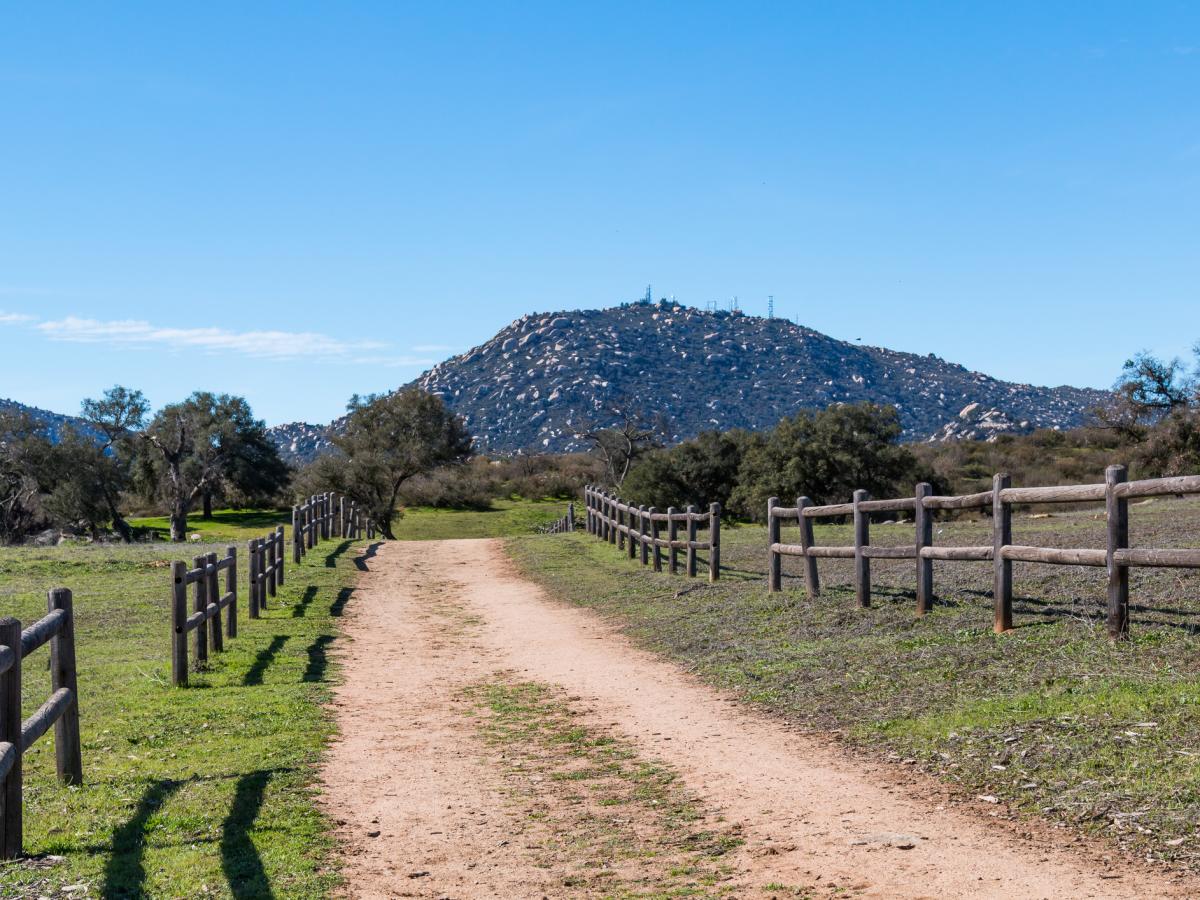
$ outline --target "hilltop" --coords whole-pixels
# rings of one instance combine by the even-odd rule
[[[1072,387],[1043,387],[1001,381],[930,354],[925,356],[844,342],[791,322],[722,311],[706,311],[665,303],[631,304],[605,309],[527,315],[517,319],[485,343],[435,366],[411,383],[442,396],[450,408],[464,417],[482,452],[498,454],[579,450],[587,446],[575,434],[587,425],[604,427],[615,422],[614,407],[665,421],[669,441],[688,439],[704,429],[765,428],[802,409],[865,401],[894,405],[899,411],[906,441],[977,438],[1084,424],[1089,410],[1108,399],[1106,392]],[[284,425],[271,430],[286,455],[305,459],[328,444],[324,430],[310,425]]]

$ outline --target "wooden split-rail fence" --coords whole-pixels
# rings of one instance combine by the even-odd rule
[[[210,655],[224,651],[224,640],[237,637],[238,624],[237,547],[228,547],[225,556],[219,558],[215,552],[195,557],[191,568],[183,561],[172,562],[172,683],[177,686],[187,686],[189,670],[205,669]],[[365,532],[370,539],[375,535],[374,522],[352,502],[335,494],[320,494],[309,498],[304,504],[293,507],[293,558],[296,563],[321,541],[334,537],[358,538]],[[285,531],[282,525],[264,537],[252,539],[247,542],[249,618],[258,619],[285,580]],[[220,583],[220,572],[225,572],[223,592]]]
[[[655,571],[662,571],[665,549],[670,573],[675,575],[680,569],[680,553],[684,552],[683,570],[688,577],[695,577],[697,572],[697,551],[707,551],[709,581],[718,581],[720,572],[720,529],[721,505],[713,502],[705,513],[692,506],[682,510],[672,507],[661,513],[656,507],[634,506],[609,493],[589,485],[585,487],[586,527],[589,533],[628,552],[629,559],[639,558],[643,566],[652,563]],[[700,528],[708,528],[708,541],[698,540]],[[660,535],[664,525],[667,533],[665,538]],[[681,526],[686,537],[680,536]]]
[[[311,495],[303,504],[293,507],[293,561],[299,563],[304,555],[321,541],[333,537],[374,539],[376,531],[375,523],[355,501],[334,492]]]
[[[55,731],[55,752],[58,777],[66,784],[82,783],[82,771],[72,592],[60,587],[48,593],[48,615],[23,630],[19,621],[11,617],[0,618],[0,858],[13,859],[21,854],[23,835],[23,804],[22,757],[53,725]],[[29,718],[22,721],[22,671],[26,659],[44,644],[49,644],[52,695]]]
[[[1127,481],[1127,467],[1118,464],[1107,468],[1104,483],[1043,487],[1012,487],[1009,474],[995,474],[992,490],[962,496],[934,496],[928,483],[917,484],[914,497],[873,501],[865,490],[855,491],[851,503],[816,506],[806,497],[797,498],[795,507],[780,507],[778,498],[768,499],[768,590],[781,590],[783,556],[802,557],[807,594],[814,598],[821,593],[817,561],[823,558],[851,559],[854,563],[854,586],[859,606],[871,605],[870,559],[908,559],[916,562],[916,614],[923,615],[933,607],[933,562],[991,561],[993,568],[994,630],[1001,633],[1013,628],[1013,562],[1092,566],[1107,569],[1107,629],[1114,639],[1126,636],[1129,628],[1129,570],[1133,567],[1200,568],[1200,549],[1146,549],[1129,547],[1129,500],[1200,493],[1200,475]],[[1104,549],[1052,548],[1012,544],[1012,511],[1014,505],[1103,502],[1106,508],[1107,531]],[[988,510],[992,516],[992,544],[981,546],[937,546],[934,542],[933,518],[937,510],[972,510]],[[916,538],[911,546],[879,547],[870,545],[870,515],[885,512],[913,512]],[[853,522],[854,545],[820,547],[814,542],[813,519],[849,516]],[[782,543],[781,526],[786,523],[799,526],[799,544]]]
[[[568,510],[566,515],[555,520],[546,527],[546,532],[552,534],[571,532],[575,531],[575,505],[573,502],[568,504]]]

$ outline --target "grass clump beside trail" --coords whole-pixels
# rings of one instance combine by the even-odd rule
[[[494,538],[526,535],[566,514],[569,501],[550,499],[533,500],[525,499],[493,500],[490,510],[457,510],[427,507],[409,507],[404,510],[404,515],[393,523],[394,535],[401,540],[433,540],[463,538]]]
[[[785,559],[785,592],[766,593],[766,530],[742,525],[723,531],[723,571],[718,584],[653,573],[587,533],[510,540],[509,550],[523,571],[557,596],[622,620],[633,638],[686,664],[707,681],[813,728],[838,732],[859,744],[877,746],[962,786],[970,795],[985,794],[1114,840],[1140,854],[1200,869],[1200,575],[1180,570],[1134,570],[1131,579],[1131,634],[1128,642],[1109,642],[1104,626],[1105,570],[1015,563],[1015,631],[992,634],[991,563],[938,563],[935,567],[936,607],[924,619],[915,617],[915,562],[873,560],[874,604],[869,610],[855,606],[850,561],[820,560],[824,594],[814,602],[805,596],[796,561]],[[1200,546],[1200,505],[1189,500],[1138,505],[1131,513],[1134,547]],[[1103,547],[1104,514],[1086,510],[1016,518],[1014,543],[1064,547]],[[939,524],[939,544],[989,544],[988,522],[948,522]],[[912,544],[911,524],[877,525],[871,531],[875,544]],[[848,526],[817,526],[818,544],[852,544]]]
[[[578,711],[559,689],[538,683],[498,681],[476,685],[464,692],[468,713],[476,718],[486,741],[498,751],[503,776],[512,798],[544,837],[535,848],[543,863],[570,870],[560,886],[570,894],[649,898],[726,895],[732,889],[729,868],[723,861],[726,854],[743,843],[735,830],[712,819],[678,784],[675,773],[663,763],[642,758],[626,743],[581,724]]]
[[[44,896],[75,885],[70,897],[324,897],[338,881],[328,859],[327,825],[313,803],[314,763],[333,727],[323,709],[331,673],[327,656],[337,617],[350,598],[356,572],[350,542],[328,541],[297,566],[286,563],[286,583],[259,621],[247,618],[245,541],[278,521],[262,513],[218,513],[208,534],[220,543],[0,548],[0,614],[17,616],[26,625],[45,613],[45,590],[62,585],[74,591],[85,784],[66,788],[55,780],[53,731],[25,756],[25,848],[31,859],[0,865],[0,896]],[[184,690],[170,687],[169,560],[225,548],[226,543],[239,543],[239,633]],[[23,703],[26,716],[50,694],[43,649],[26,664]]]

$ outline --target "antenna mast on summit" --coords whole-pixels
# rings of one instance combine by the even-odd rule
[[[774,319],[774,306],[773,295],[769,295],[768,300],[768,319]]]
[[[653,302],[652,295],[652,287],[649,283],[647,286],[645,295],[643,299],[646,304],[650,304]]]

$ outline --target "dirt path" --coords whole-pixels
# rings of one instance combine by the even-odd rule
[[[502,772],[463,709],[461,689],[507,671],[524,680],[559,686],[579,704],[581,722],[617,734],[643,754],[674,767],[688,789],[741,833],[745,843],[731,855],[725,889],[731,896],[851,896],[898,898],[1132,898],[1197,896],[1197,887],[1143,870],[1105,867],[1042,837],[1027,839],[987,820],[987,812],[950,807],[918,778],[902,779],[892,767],[865,765],[822,741],[798,735],[723,698],[673,666],[631,646],[615,629],[587,611],[560,606],[514,574],[498,541],[389,543],[367,562],[369,569],[348,605],[340,654],[346,678],[334,701],[343,738],[334,744],[324,768],[325,804],[337,822],[345,853],[348,897],[560,897],[587,894],[564,886],[572,861],[538,856],[539,826],[522,815]]]

